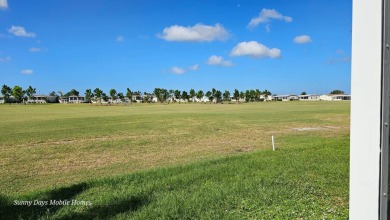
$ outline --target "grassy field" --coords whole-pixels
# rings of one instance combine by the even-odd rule
[[[65,219],[112,218],[125,219],[130,218],[228,218],[287,219],[302,218],[307,219],[316,218],[343,219],[347,217],[348,199],[349,131],[349,102],[278,102],[274,103],[226,104],[172,104],[168,105],[146,104],[127,106],[53,105],[0,105],[0,192],[0,217],[13,218],[50,218]],[[33,206],[18,206],[13,204],[15,200],[32,200],[48,201],[53,199],[90,201],[93,205]],[[271,135],[275,136],[278,151],[271,151]]]

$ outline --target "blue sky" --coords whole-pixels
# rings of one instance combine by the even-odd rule
[[[41,0],[0,0],[0,84],[10,86],[19,85],[25,88],[30,85],[37,88],[37,92],[46,94],[54,90],[66,92],[73,88],[83,93],[87,89],[101,88],[106,92],[113,87],[119,92],[125,92],[127,87],[144,92],[152,92],[155,87],[184,90],[188,91],[192,88],[205,91],[215,88],[221,90],[267,89],[276,94],[297,94],[303,91],[314,94],[321,94],[337,89],[350,93],[350,73],[352,1],[326,0],[275,0],[271,1],[261,0],[203,0],[69,0],[65,1]]]

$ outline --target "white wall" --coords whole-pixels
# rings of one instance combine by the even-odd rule
[[[381,69],[382,5],[382,0],[353,0],[352,50],[352,68],[351,95],[353,98],[351,102],[351,116],[350,183],[350,209],[349,211],[350,219],[378,219],[379,207],[379,191],[380,137],[381,95]]]

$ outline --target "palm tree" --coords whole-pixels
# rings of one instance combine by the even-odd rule
[[[122,102],[124,102],[124,97],[123,93],[118,93],[117,96],[120,100]]]
[[[28,97],[28,99],[33,100],[34,104],[35,104],[34,96],[36,93],[36,88],[32,88],[30,85],[26,90],[27,91],[25,91]]]
[[[175,90],[174,93],[175,99],[179,99],[179,103],[180,105],[181,96],[181,92],[179,90]]]
[[[111,89],[109,92],[111,99],[111,103],[112,101],[113,103],[114,99],[117,104],[117,99],[116,101],[117,97],[117,91],[115,89]]]
[[[91,90],[92,89],[86,89],[85,96],[85,100],[90,103],[91,103],[92,106],[92,101],[91,100],[93,96],[93,94]]]
[[[199,90],[196,95],[196,96],[198,100],[202,100],[203,96],[204,96],[204,92],[201,90]],[[201,102],[202,104],[202,101]]]
[[[128,88],[127,89],[126,96],[130,101],[131,106],[132,104],[132,91]]]
[[[96,98],[100,103],[102,106],[102,101],[101,100],[103,95],[103,91],[101,89],[97,88],[94,90],[94,93]]]

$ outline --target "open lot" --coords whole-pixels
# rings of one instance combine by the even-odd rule
[[[71,105],[0,105],[0,186],[3,215],[8,216],[19,212],[21,217],[32,216],[64,219],[69,218],[144,218],[150,216],[170,218],[188,217],[207,218],[224,217],[231,218],[244,217],[263,218],[267,215],[274,218],[322,217],[341,218],[347,216],[348,200],[349,117],[350,102],[273,102],[267,103],[224,104],[141,104],[122,106],[93,106],[87,104]],[[93,202],[93,206],[53,206],[50,212],[35,206],[21,210],[11,204],[16,199],[84,199]],[[278,150],[272,153],[271,138],[274,134]]]

